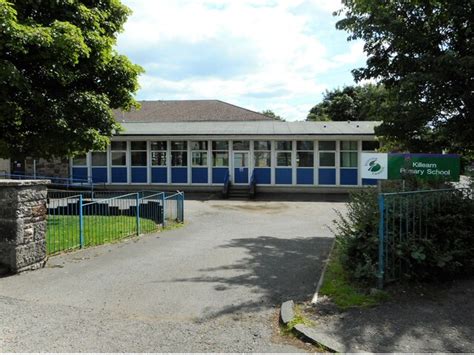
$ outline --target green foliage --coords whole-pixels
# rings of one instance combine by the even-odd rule
[[[368,56],[366,66],[353,71],[356,81],[371,79],[377,80],[389,90],[391,99],[390,110],[386,112],[383,124],[376,128],[376,134],[389,140],[398,142],[408,150],[429,152],[443,149],[471,156],[474,149],[474,95],[474,55],[472,19],[474,4],[472,0],[381,1],[377,0],[343,0],[344,8],[336,14],[345,16],[337,23],[336,28],[349,32],[349,40],[363,40],[365,44],[364,49]]]
[[[387,264],[386,275],[418,280],[425,280],[463,275],[474,271],[474,202],[472,198],[457,192],[448,193],[431,193],[420,196],[386,196],[386,204],[390,216],[386,221],[390,228],[388,238],[390,263]],[[379,215],[377,199],[377,192],[373,189],[367,189],[352,194],[346,217],[340,214],[336,224],[338,245],[340,252],[340,261],[348,275],[357,281],[372,284],[375,280],[378,268],[378,225]],[[384,187],[385,192],[396,190],[393,184]],[[408,185],[409,190],[413,187]]]
[[[355,307],[367,307],[374,306],[387,299],[388,299],[388,294],[384,292],[367,292],[366,288],[355,285],[347,271],[343,267],[341,263],[341,255],[338,248],[337,245],[332,254],[326,270],[324,280],[319,293],[328,297],[342,310]]]
[[[359,86],[346,86],[342,89],[336,89],[325,92],[322,102],[314,106],[310,111],[307,117],[307,121],[382,121],[384,117],[383,114],[386,110],[386,106],[389,101],[387,90],[382,86],[378,86],[370,84]]]
[[[68,1],[0,0],[0,82],[0,156],[6,157],[26,155],[34,157],[68,156],[93,149],[102,149],[108,144],[108,137],[121,127],[116,123],[111,109],[128,109],[136,105],[132,95],[138,88],[138,76],[143,70],[113,50],[117,36],[131,11],[117,0],[89,1]]]
[[[271,110],[265,110],[261,112],[263,113],[262,114],[266,116],[275,119],[273,120],[283,121],[284,123],[285,119],[280,116],[276,114]]]

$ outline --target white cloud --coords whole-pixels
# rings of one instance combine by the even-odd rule
[[[142,88],[139,97],[149,99],[167,99],[216,98],[243,105],[259,102],[261,106],[257,110],[269,108],[291,120],[304,119],[310,107],[315,104],[314,100],[327,86],[318,80],[318,76],[345,65],[354,63],[361,58],[360,44],[351,45],[349,53],[334,55],[323,42],[309,30],[310,26],[331,16],[332,12],[341,6],[339,0],[242,0],[236,1],[212,0],[124,0],[125,4],[134,11],[126,24],[124,33],[119,36],[118,50],[126,54],[149,71],[140,78]],[[238,57],[238,69],[234,62],[233,57]],[[304,110],[301,106],[304,101],[309,103]],[[189,60],[189,56],[200,60],[195,61]],[[223,71],[233,75],[220,75]],[[206,66],[205,73],[199,66]]]

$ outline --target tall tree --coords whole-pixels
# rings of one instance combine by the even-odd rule
[[[283,121],[284,123],[285,119],[280,116],[276,114],[271,110],[264,110],[263,109],[262,114],[266,116],[275,119],[273,120]]]
[[[138,75],[143,71],[140,67],[131,63],[127,57],[118,54],[113,48],[119,33],[130,12],[119,0],[83,1],[23,0],[0,0],[0,122],[0,156],[26,155],[36,157],[66,156],[92,149],[104,148],[113,132],[121,127],[115,121],[111,109],[128,109],[136,104],[132,95],[138,88]]]
[[[341,89],[336,89],[324,92],[323,101],[311,108],[307,117],[307,121],[381,121],[383,118],[383,114],[385,107],[388,103],[389,99],[388,94],[384,87],[370,84],[359,86],[346,86]]]
[[[375,79],[383,83],[390,92],[393,102],[393,108],[376,131],[377,134],[402,142],[409,148],[428,150],[444,148],[454,152],[469,153],[474,151],[474,33],[473,22],[474,4],[473,0],[417,0],[395,1],[365,0],[343,0],[344,8],[338,13],[345,17],[337,23],[336,28],[350,32],[349,40],[361,39],[365,42],[364,49],[368,56],[366,66],[353,71],[356,80]]]

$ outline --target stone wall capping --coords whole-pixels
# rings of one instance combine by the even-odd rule
[[[26,180],[6,179],[0,179],[0,186],[10,186],[14,187],[15,186],[25,186],[42,185],[46,185],[51,183],[51,181],[49,180]]]

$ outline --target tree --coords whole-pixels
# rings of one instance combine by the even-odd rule
[[[387,92],[384,87],[371,84],[367,84],[362,86],[346,86],[341,89],[336,89],[325,92],[322,102],[314,106],[309,112],[307,117],[307,121],[382,121],[384,109],[389,100]]]
[[[283,121],[284,123],[285,119],[280,116],[276,114],[271,110],[265,110],[261,112],[263,113],[262,114],[266,116],[275,119],[273,120]]]
[[[365,42],[364,49],[368,56],[366,66],[353,71],[356,81],[367,79],[375,79],[382,83],[390,92],[393,110],[387,114],[382,125],[375,130],[377,134],[404,143],[408,148],[425,150],[446,149],[453,152],[468,153],[474,151],[474,119],[473,115],[474,103],[474,30],[472,24],[472,15],[474,11],[474,2],[470,0],[419,0],[396,1],[362,0],[343,0],[344,8],[337,13],[345,17],[335,25],[339,29],[350,32],[349,40],[361,39]]]
[[[124,56],[117,53],[113,48],[119,33],[130,12],[119,0],[81,1],[0,0],[0,83],[0,157],[27,156],[37,157],[68,156],[90,150],[105,148],[111,135],[120,128],[112,113],[112,109],[129,109],[137,104],[132,95],[138,88],[138,76],[142,71],[141,67],[133,64]]]

